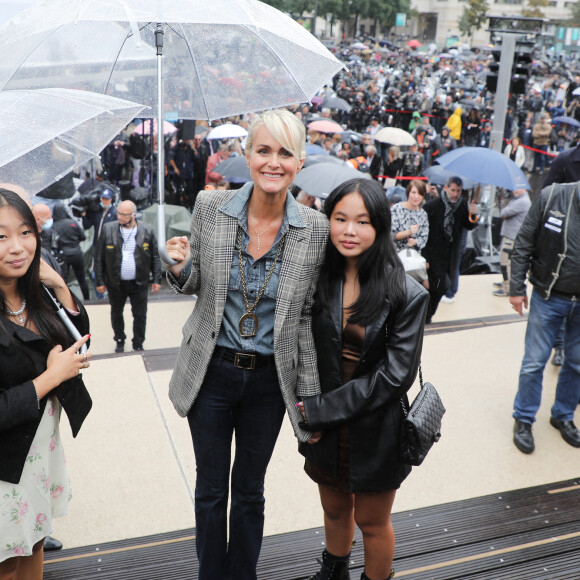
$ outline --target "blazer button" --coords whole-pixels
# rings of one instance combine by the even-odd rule
[[[215,331],[212,331],[211,335],[212,339],[215,338]]]

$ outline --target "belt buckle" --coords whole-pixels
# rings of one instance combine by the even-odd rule
[[[255,370],[256,355],[241,353],[235,353],[234,360],[234,366],[237,368],[247,370]],[[250,363],[246,366],[243,365],[243,361],[247,361],[246,360]]]

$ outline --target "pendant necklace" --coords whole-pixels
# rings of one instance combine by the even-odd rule
[[[242,290],[246,312],[241,317],[239,321],[239,331],[242,338],[251,337],[256,336],[259,324],[257,315],[253,312],[260,300],[274,271],[277,262],[281,254],[285,239],[286,233],[281,239],[273,262],[267,274],[265,281],[256,298],[252,306],[249,305],[247,294],[242,253],[242,228],[239,226],[237,239],[238,247],[238,253]],[[243,327],[245,322],[251,320],[253,324],[253,328],[245,331]]]
[[[27,321],[26,320],[22,315],[26,307],[26,300],[24,299],[23,298],[20,309],[16,311],[12,311],[5,307],[5,311],[8,315],[16,317],[18,317],[18,320],[19,324],[23,324]]]
[[[257,239],[257,251],[260,251],[261,247],[260,236],[267,232],[271,227],[273,223],[272,221],[268,227],[261,232],[259,234],[256,228],[251,228],[253,229]],[[257,219],[255,215],[249,209],[249,212],[255,220],[256,219]]]

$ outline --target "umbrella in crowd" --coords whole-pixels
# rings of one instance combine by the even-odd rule
[[[423,175],[428,178],[430,183],[438,185],[445,185],[448,179],[456,176],[461,178],[463,183],[463,189],[471,189],[477,186],[475,182],[463,176],[448,170],[439,165],[433,165],[423,171]]]
[[[181,0],[170,2],[162,0],[43,0],[6,23],[0,30],[0,90],[53,86],[78,88],[130,98],[151,107],[149,114],[162,124],[164,111],[170,111],[182,119],[214,119],[307,101],[344,66],[317,39],[291,18],[270,6],[255,0],[218,0],[202,4]],[[163,179],[158,179],[159,223],[165,224]],[[158,152],[157,175],[163,175],[164,150],[161,146]],[[159,244],[162,257],[172,262],[164,253],[165,234],[159,225]]]
[[[335,122],[330,120],[323,119],[314,121],[308,124],[308,129],[311,130],[324,133],[342,133],[344,129],[342,126]]]
[[[305,148],[305,149],[307,156],[312,155],[320,155],[329,156],[329,154],[327,150],[322,147],[318,145],[310,143],[306,143]]]
[[[330,109],[340,110],[348,113],[351,111],[352,107],[347,101],[339,97],[334,96],[327,98],[323,101],[322,106]]]
[[[370,174],[357,171],[349,162],[342,162],[340,166],[331,162],[322,162],[310,166],[298,173],[293,183],[310,195],[324,199],[334,188],[348,180],[356,178],[371,179]]]
[[[382,143],[399,146],[408,146],[416,144],[415,138],[408,132],[395,127],[386,127],[377,131],[373,139]]]
[[[245,183],[251,181],[250,169],[247,164],[247,159],[243,156],[233,156],[226,159],[217,165],[214,171],[222,176],[231,183]]]
[[[243,138],[247,136],[248,132],[244,128],[239,125],[231,123],[226,123],[216,127],[210,131],[206,138],[209,140],[224,139],[239,138]]]
[[[422,46],[421,42],[416,39],[411,39],[405,44],[411,48],[417,48]]]
[[[344,161],[334,156],[328,154],[326,155],[307,155],[304,164],[304,168],[320,163],[332,164],[339,165],[343,165]]]
[[[149,119],[137,125],[133,131],[134,134],[143,135],[151,135],[151,123],[152,121]],[[163,131],[164,135],[169,135],[174,133],[178,131],[177,127],[171,123],[167,121],[163,121]],[[158,123],[157,119],[153,119],[153,132],[154,136],[158,134]]]
[[[557,123],[566,124],[572,127],[576,128],[580,127],[580,122],[578,122],[575,118],[567,116],[557,116],[552,118],[552,124]]]
[[[436,162],[448,171],[468,178],[477,183],[491,185],[504,188],[512,191],[522,189],[530,190],[531,188],[523,171],[508,157],[491,149],[480,147],[462,147],[449,152],[438,158]]]
[[[18,185],[32,196],[99,154],[114,137],[144,109],[143,105],[100,94],[70,89],[43,89],[39,90],[20,90],[0,92],[0,127],[2,131],[2,139],[0,143],[0,182]]]

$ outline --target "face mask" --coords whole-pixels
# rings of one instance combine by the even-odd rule
[[[47,220],[46,220],[44,224],[42,226],[42,230],[45,231],[49,230],[52,227],[53,223],[53,219],[51,218]]]

